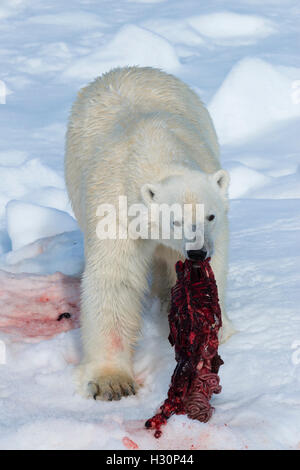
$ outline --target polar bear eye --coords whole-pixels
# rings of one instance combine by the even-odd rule
[[[208,216],[207,219],[209,221],[213,221],[215,219],[215,215],[213,214],[212,214]]]

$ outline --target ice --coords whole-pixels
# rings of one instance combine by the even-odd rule
[[[118,0],[106,1],[74,0],[70,9],[67,2],[16,0],[1,0],[0,86],[4,84],[7,95],[0,97],[0,391],[0,449],[9,449],[277,449],[300,449],[300,380],[299,263],[300,133],[299,8],[297,0],[246,1],[242,2],[214,0],[204,3],[197,0]],[[111,67],[130,64],[153,65],[175,74],[189,84],[209,106],[220,138],[222,164],[231,174],[230,241],[230,261],[227,311],[238,333],[219,349],[225,363],[220,370],[223,392],[214,398],[215,414],[208,424],[190,421],[184,416],[172,417],[159,440],[144,428],[144,421],[155,413],[165,398],[175,363],[173,351],[168,342],[168,325],[158,300],[147,295],[144,301],[142,330],[134,357],[135,376],[141,386],[136,396],[109,403],[83,399],[76,391],[75,368],[81,357],[80,331],[78,327],[79,279],[84,267],[83,237],[73,220],[63,177],[64,136],[68,114],[79,87]],[[57,321],[58,315],[72,309],[72,317]]]

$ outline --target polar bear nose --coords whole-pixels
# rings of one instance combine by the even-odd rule
[[[191,250],[187,251],[188,258],[192,260],[201,261],[199,260],[203,261],[205,260],[207,255],[207,251],[203,249],[199,250]]]

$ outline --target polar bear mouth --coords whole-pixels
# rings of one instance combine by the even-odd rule
[[[188,260],[189,259],[195,261],[203,261],[208,257],[208,253],[205,249],[202,249],[198,250],[191,250],[187,251]]]

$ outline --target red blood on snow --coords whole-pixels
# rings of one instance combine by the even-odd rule
[[[145,423],[146,428],[155,430],[155,437],[160,438],[162,425],[166,424],[168,418],[174,414],[186,414],[189,418],[198,420],[206,423],[210,418],[214,409],[209,402],[213,393],[220,393],[221,389],[219,382],[218,371],[223,362],[218,353],[218,333],[222,323],[216,283],[209,259],[202,261],[178,261],[176,265],[177,281],[171,292],[171,306],[169,316],[170,333],[169,340],[175,351],[175,357],[177,365],[173,374],[167,398],[159,410],[159,412]]]
[[[126,436],[122,439],[122,441],[124,445],[127,449],[134,450],[139,449],[139,446],[132,440]]]
[[[0,270],[0,331],[9,335],[13,341],[39,341],[50,338],[60,333],[79,327],[80,299],[80,279],[65,275],[59,272],[49,275],[43,275],[23,273],[11,273]]]

